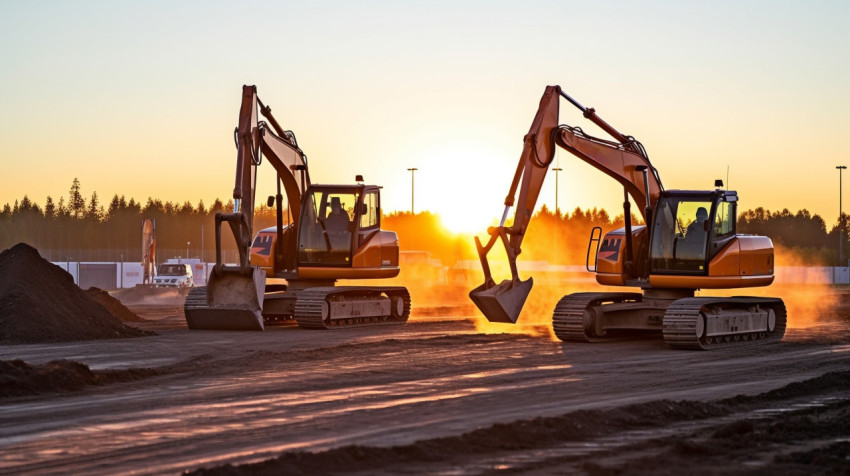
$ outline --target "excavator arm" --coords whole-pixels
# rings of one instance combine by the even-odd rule
[[[283,247],[281,182],[285,191],[290,209],[295,208],[293,224],[297,228],[302,196],[310,183],[306,157],[298,146],[293,133],[283,129],[271,114],[271,110],[258,99],[256,87],[245,85],[243,89],[238,125],[234,133],[237,149],[235,184],[233,192],[234,208],[233,213],[217,213],[215,230],[216,246],[216,262],[209,279],[206,292],[206,304],[187,313],[187,321],[193,329],[263,329],[262,309],[266,278],[264,270],[250,265],[250,252],[253,235],[253,220],[256,186],[256,170],[265,156],[277,173],[278,192],[276,198],[278,245]],[[222,259],[221,224],[227,222],[235,239],[239,256],[239,265],[226,265]],[[277,250],[279,256],[296,256],[295,241],[289,240],[288,245],[293,249]],[[272,124],[274,132],[259,117],[260,113]]]
[[[645,221],[649,220],[654,206],[663,188],[656,169],[652,166],[642,145],[632,137],[623,135],[599,117],[592,108],[586,108],[562,91],[559,86],[547,86],[530,129],[524,138],[523,150],[508,194],[505,200],[505,207],[499,226],[488,228],[489,240],[484,246],[476,236],[475,241],[484,273],[484,283],[470,292],[470,297],[489,321],[515,323],[533,284],[533,279],[521,280],[518,275],[516,261],[545,177],[557,146],[561,147],[615,179],[624,186],[624,205],[629,253],[631,257],[629,195],[636,203],[645,205],[641,213]],[[580,128],[558,124],[559,102],[561,96],[582,111],[584,116],[613,137],[615,142],[586,135]],[[487,255],[498,239],[504,244],[511,272],[511,278],[497,285],[492,278]],[[514,206],[517,190],[519,194],[512,224],[505,226],[510,210]]]
[[[231,214],[219,214],[216,221],[225,221],[229,223],[237,244],[240,260],[240,267],[244,270],[250,268],[250,248],[253,235],[253,214],[255,203],[256,169],[264,155],[277,173],[279,186],[282,182],[290,209],[300,210],[302,195],[310,183],[306,157],[298,146],[294,134],[282,128],[271,113],[271,109],[263,104],[258,97],[256,87],[245,85],[243,91],[238,127],[234,132],[237,149],[236,179],[233,194],[235,211]],[[258,120],[258,106],[260,112],[271,124],[275,131],[270,130],[266,123]],[[220,257],[220,238],[217,233],[217,266],[222,265]],[[278,187],[278,214],[282,213],[280,187]],[[298,212],[292,216],[296,228],[298,224]]]

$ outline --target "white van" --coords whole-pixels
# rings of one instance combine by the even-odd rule
[[[194,282],[192,268],[191,264],[181,263],[165,263],[159,265],[157,269],[157,275],[154,279],[154,285],[162,287],[194,287]]]

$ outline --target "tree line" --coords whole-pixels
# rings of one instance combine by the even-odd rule
[[[61,195],[57,202],[49,195],[42,206],[25,196],[11,204],[5,204],[0,212],[0,249],[6,249],[19,242],[25,242],[39,249],[44,257],[53,261],[139,261],[141,257],[141,223],[144,218],[153,218],[156,222],[158,261],[174,257],[200,258],[206,261],[215,261],[214,217],[217,212],[233,211],[233,201],[223,202],[219,199],[208,205],[201,200],[195,206],[190,202],[177,203],[150,198],[143,202],[115,194],[106,204],[94,191],[88,199],[82,195],[79,180],[75,178],[66,197]],[[738,232],[768,236],[778,245],[791,249],[808,265],[837,264],[839,230],[846,230],[848,215],[842,215],[839,223],[828,229],[823,218],[804,209],[793,213],[786,209],[772,212],[761,207],[738,213]],[[554,212],[544,205],[533,217],[523,243],[523,260],[537,260],[560,264],[584,264],[590,229],[599,225],[605,232],[624,226],[623,214],[612,217],[603,209],[576,209],[570,213]],[[438,215],[430,212],[394,212],[383,215],[382,228],[398,233],[402,251],[426,251],[449,266],[459,259],[478,259],[471,236],[452,234],[441,225]],[[275,224],[275,211],[262,204],[255,212],[255,231]],[[225,260],[236,261],[235,245],[227,225],[222,230]],[[844,255],[850,255],[850,242],[844,232]],[[639,225],[640,220],[633,215],[632,222]],[[481,230],[482,239],[487,230]]]
[[[847,214],[842,213],[838,222],[829,229],[822,217],[803,208],[794,214],[787,209],[772,212],[761,207],[739,213],[737,224],[738,233],[756,234],[770,237],[774,242],[790,249],[807,264],[818,265],[839,265],[839,240],[843,241],[844,257],[850,256],[850,250],[847,232],[848,218]],[[848,266],[845,260],[842,266]]]
[[[155,219],[158,261],[176,257],[200,258],[207,261],[215,261],[215,213],[233,210],[233,201],[223,202],[218,198],[208,206],[201,200],[195,205],[189,202],[177,203],[150,198],[143,202],[115,194],[108,203],[104,204],[95,190],[87,199],[80,192],[80,181],[74,178],[67,197],[61,196],[57,201],[48,195],[43,208],[26,196],[12,204],[5,204],[0,212],[0,249],[6,249],[22,241],[38,249],[44,258],[53,261],[119,261],[132,262],[141,260],[142,220],[148,218]],[[274,224],[274,211],[262,205],[255,215],[255,227],[266,227]],[[234,240],[226,224],[222,230],[224,252],[231,261],[237,260]]]

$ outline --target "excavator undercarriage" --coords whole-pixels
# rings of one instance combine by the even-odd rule
[[[786,322],[786,312],[784,304],[780,299],[751,297],[691,297],[675,299],[647,299],[641,293],[575,293],[564,297],[557,303],[553,315],[553,329],[557,337],[563,341],[580,342],[600,342],[611,337],[636,331],[661,332],[666,343],[674,348],[689,349],[710,349],[776,342],[784,336]]]
[[[410,295],[405,287],[378,287],[330,286],[305,288],[299,292],[275,291],[265,292],[262,313],[247,309],[242,310],[229,306],[218,309],[208,304],[207,287],[200,287],[192,290],[186,300],[185,309],[187,323],[190,329],[246,330],[264,330],[266,325],[293,320],[302,328],[313,329],[324,329],[381,325],[403,324],[408,320],[410,312]]]

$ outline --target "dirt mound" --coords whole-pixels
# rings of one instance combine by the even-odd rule
[[[109,295],[109,293],[97,287],[92,287],[85,291],[86,295],[100,304],[114,315],[124,322],[146,322],[146,320],[141,318],[125,306],[117,299]]]
[[[52,361],[42,365],[32,366],[21,360],[0,361],[0,398],[29,395],[41,393],[79,390],[87,386],[134,380],[156,375],[157,371],[150,369],[135,369],[100,371],[91,371],[87,365],[77,362],[62,360]]]
[[[35,248],[21,243],[0,253],[0,344],[19,344],[147,336],[155,334],[128,326],[102,306],[87,296],[74,282],[70,274],[43,259]]]

